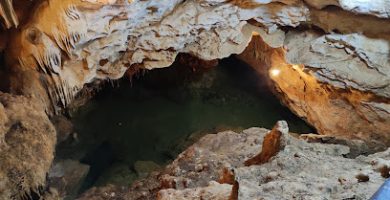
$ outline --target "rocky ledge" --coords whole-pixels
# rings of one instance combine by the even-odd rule
[[[111,199],[157,199],[161,200],[176,199],[206,199],[210,200],[225,199],[344,199],[369,199],[390,175],[390,150],[366,156],[359,156],[353,159],[347,157],[350,152],[349,147],[336,144],[308,143],[289,134],[287,124],[280,120],[272,131],[261,128],[251,128],[239,133],[228,131],[207,135],[183,152],[169,165],[162,171],[151,174],[148,178],[135,182],[130,188],[118,187],[111,185],[105,187],[93,188],[82,195],[78,200]]]

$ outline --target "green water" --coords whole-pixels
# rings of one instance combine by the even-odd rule
[[[136,177],[133,167],[134,163],[139,160],[152,161],[160,165],[164,165],[171,160],[181,151],[194,141],[187,139],[191,136],[217,132],[218,130],[231,129],[237,130],[255,126],[259,127],[272,128],[276,121],[282,119],[288,121],[291,130],[298,133],[313,132],[303,121],[294,115],[286,108],[269,92],[253,70],[237,60],[230,58],[220,62],[219,66],[203,73],[193,72],[187,68],[182,66],[153,70],[133,80],[123,80],[118,82],[119,87],[108,87],[102,90],[97,97],[77,112],[73,119],[78,136],[78,141],[68,142],[57,148],[59,157],[76,159],[91,165],[91,170],[84,184],[84,189],[96,184],[100,185],[108,183],[128,184]]]

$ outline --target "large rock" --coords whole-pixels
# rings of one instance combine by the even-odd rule
[[[57,190],[58,193],[61,197],[69,199],[77,195],[78,191],[81,187],[83,182],[87,175],[90,167],[77,161],[73,160],[61,160],[53,163],[53,165],[48,174],[49,184],[50,187]]]
[[[55,130],[48,118],[42,107],[39,103],[30,98],[2,93],[0,91],[0,199],[25,199],[38,196],[44,192],[44,187],[46,183],[46,175],[51,165],[54,155],[54,151],[56,140],[56,135]]]
[[[261,128],[251,128],[239,133],[228,131],[207,135],[186,150],[161,173],[152,175],[146,179],[138,181],[129,188],[110,186],[99,188],[94,188],[86,192],[80,199],[100,199],[109,198],[110,195],[118,199],[225,199],[343,199],[369,199],[386,179],[389,175],[389,168],[390,150],[368,156],[360,156],[355,159],[350,159],[345,157],[349,152],[349,148],[345,146],[332,144],[310,143],[290,136],[285,122],[279,122],[272,132]],[[244,162],[261,154],[272,155],[267,162],[253,163],[249,166],[245,166]],[[281,141],[273,144],[272,141]],[[277,152],[271,154],[266,152]]]
[[[368,157],[359,157],[355,160],[351,159],[347,159],[342,157],[349,152],[348,147],[337,145],[309,144],[303,141],[293,138],[284,132],[282,136],[285,140],[287,144],[270,162],[260,165],[253,165],[245,168],[241,167],[234,170],[236,180],[239,184],[238,199],[255,199],[261,197],[264,199],[345,199],[353,198],[358,199],[369,199],[380,186],[386,178],[380,172],[380,168],[388,164],[373,162],[377,159],[387,159],[389,153],[386,152]],[[377,156],[381,158],[373,158]]]

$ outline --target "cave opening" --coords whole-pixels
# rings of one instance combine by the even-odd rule
[[[61,160],[72,159],[90,166],[88,174],[79,189],[79,193],[93,186],[101,186],[109,183],[119,185],[128,185],[136,179],[144,177],[151,171],[160,169],[176,158],[178,154],[206,134],[211,134],[226,130],[243,130],[250,127],[262,127],[271,129],[275,122],[282,119],[287,121],[292,132],[301,133],[312,133],[316,131],[279,102],[279,100],[274,96],[265,82],[250,66],[232,56],[226,59],[220,60],[218,65],[214,67],[202,67],[195,69],[177,61],[170,67],[143,72],[131,78],[125,78],[116,82],[107,83],[95,97],[71,115],[75,131],[74,135],[58,145],[55,159]]]

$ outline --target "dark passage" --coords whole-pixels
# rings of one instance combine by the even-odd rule
[[[240,130],[254,126],[259,127],[272,128],[276,121],[283,119],[288,121],[291,131],[302,133],[314,132],[313,130],[281,104],[270,92],[250,67],[233,58],[221,60],[219,66],[203,72],[194,72],[190,68],[181,66],[152,70],[134,79],[131,84],[129,80],[118,81],[119,87],[108,86],[101,91],[97,97],[79,110],[73,119],[78,136],[78,142],[66,142],[58,147],[57,158],[69,158],[79,160],[92,166],[83,186],[82,190],[95,185],[103,185],[109,183],[128,185],[140,175],[139,171],[158,168],[157,164],[163,166],[173,159],[183,150],[203,135],[225,130]],[[151,161],[134,164],[138,161]]]

